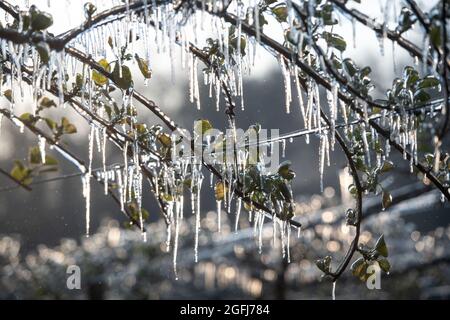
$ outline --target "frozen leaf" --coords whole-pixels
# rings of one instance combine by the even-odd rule
[[[31,183],[32,182],[31,169],[25,167],[21,161],[16,160],[15,162],[14,160],[14,164],[13,168],[10,173],[14,178],[22,183],[27,185]]]
[[[394,166],[393,162],[389,160],[386,160],[383,164],[380,170],[381,173],[382,171],[382,173],[390,171]]]
[[[115,84],[120,88],[124,90],[126,90],[131,87],[132,83],[132,75],[130,69],[126,66],[122,66],[122,71],[120,75],[120,67],[118,63],[116,63],[112,74]]]
[[[279,5],[273,8],[272,7],[272,12],[273,12],[276,18],[279,22],[286,22],[288,14],[286,5],[282,4],[284,5]]]
[[[68,134],[72,134],[77,132],[76,126],[71,123],[70,122],[66,117],[63,117],[61,120],[61,125],[63,129],[63,133]]]
[[[384,258],[381,258],[377,260],[380,267],[384,272],[388,273],[390,270],[391,266],[388,260]]]
[[[30,8],[30,13],[31,29],[37,31],[45,30],[53,24],[53,19],[51,15],[47,13],[43,12],[39,10],[33,5]]]
[[[440,86],[440,81],[436,78],[432,76],[428,76],[423,79],[419,81],[417,85],[417,89],[428,89],[438,87]]]
[[[360,278],[365,275],[366,271],[368,266],[364,258],[361,257],[354,261],[350,268],[350,271],[351,269],[353,275],[359,278]]]
[[[12,93],[11,89],[8,89],[4,91],[3,94],[5,98],[11,102],[12,102]]]
[[[49,128],[53,131],[53,130],[57,128],[57,123],[53,120],[49,118],[44,118],[44,120]]]
[[[47,97],[43,97],[40,101],[40,107],[45,108],[47,108],[56,107],[56,103],[51,99]]]
[[[41,164],[42,162],[41,158],[41,154],[40,150],[38,146],[34,146],[36,147],[32,147],[29,151],[29,163],[32,164]]]
[[[383,189],[382,196],[382,206],[383,210],[387,209],[392,203],[392,196],[388,191],[384,190]]]
[[[92,79],[97,85],[102,86],[108,83],[108,78],[99,72],[95,70],[93,70],[92,73]],[[102,59],[98,61],[98,63],[105,71],[110,72],[110,66],[107,60],[106,59]]]
[[[195,121],[194,126],[194,132],[198,134],[199,135],[203,135],[209,130],[213,128],[209,120],[202,119],[198,119],[200,120]]]
[[[295,173],[294,171],[290,169],[291,163],[291,162],[287,160],[281,163],[278,168],[278,172],[284,179],[291,180],[294,178],[295,178]]]
[[[226,188],[224,183],[220,181],[221,182],[217,182],[215,186],[215,197],[217,201],[221,201],[224,199],[226,190],[228,188]]]
[[[172,143],[169,135],[165,133],[161,133],[163,134],[158,135],[158,139],[163,146],[168,148],[169,147],[170,147]]]
[[[317,260],[316,263],[317,267],[326,274],[330,273],[331,263],[331,256],[327,256],[322,259]]]
[[[324,32],[323,31],[322,36],[329,46],[333,47],[340,51],[345,51],[346,47],[346,43],[343,37],[340,36],[340,35],[328,32]]]
[[[379,239],[377,241],[375,247],[375,251],[380,254],[380,255],[384,257],[388,257],[388,249],[384,239],[384,235],[381,235]]]
[[[135,54],[135,58],[138,64],[138,66],[140,70],[144,77],[144,78],[149,79],[151,78],[152,74],[151,70],[150,70],[148,65],[148,61],[141,58],[140,58],[138,54]]]

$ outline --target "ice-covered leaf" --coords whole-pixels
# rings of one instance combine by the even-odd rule
[[[92,73],[92,79],[96,85],[102,86],[108,83],[108,78],[99,72],[100,71],[93,70]],[[110,72],[110,66],[107,60],[106,59],[102,59],[98,61],[98,63],[105,71]]]
[[[132,75],[130,70],[129,67],[123,65],[121,68],[121,73],[119,67],[120,69],[119,63],[116,63],[112,74],[115,84],[120,88],[124,90],[126,90],[131,87],[132,83]]]
[[[377,260],[378,263],[380,267],[384,272],[388,273],[390,270],[391,266],[388,260],[384,258],[381,258]]]
[[[377,241],[375,247],[375,251],[380,254],[380,255],[384,257],[388,257],[388,249],[384,239],[384,235],[381,235],[379,239]]]
[[[335,48],[340,51],[345,51],[346,47],[346,42],[343,37],[337,34],[332,33],[324,31],[322,34],[323,39],[326,41],[328,45]]]
[[[10,173],[12,177],[24,184],[28,185],[32,182],[31,169],[27,168],[21,161],[17,160],[15,162],[14,160],[14,165]]]
[[[224,199],[226,190],[225,184],[221,181],[220,181],[216,183],[215,188],[215,197],[217,201],[221,201]]]
[[[286,22],[288,14],[286,5],[285,4],[281,4],[271,9],[274,14],[276,19],[280,22]]]
[[[72,134],[77,132],[76,126],[71,123],[70,122],[66,117],[63,117],[61,120],[61,125],[63,129],[63,133],[66,134]]]
[[[387,209],[392,203],[392,196],[388,191],[384,190],[383,189],[382,196],[382,206],[383,210]]]
[[[44,30],[51,26],[53,23],[53,19],[51,15],[47,13],[43,12],[39,10],[33,5],[29,9],[30,15],[31,29],[35,31],[39,31]]]
[[[151,69],[150,71],[148,61],[138,56],[140,55],[136,54],[135,53],[135,58],[138,64],[138,66],[144,78],[149,79],[151,78],[152,74]]]

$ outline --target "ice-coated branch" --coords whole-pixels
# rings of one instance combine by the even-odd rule
[[[384,26],[375,23],[373,19],[356,9],[349,9],[346,5],[346,1],[340,0],[330,0],[340,11],[349,17],[354,19],[363,25],[371,29],[375,32],[378,37],[382,37],[385,36],[392,41],[396,42],[400,46],[410,53],[413,56],[417,57],[421,61],[423,61],[423,54],[421,49],[417,47],[414,43],[404,38],[399,32],[393,31]],[[431,66],[433,65],[433,61],[431,57],[427,56],[426,59],[427,63]]]
[[[25,127],[32,133],[38,137],[42,137],[48,144],[54,146],[58,150],[62,151],[62,153],[70,157],[71,159],[78,168],[84,172],[87,172],[87,168],[83,160],[79,159],[77,155],[76,155],[66,147],[46,134],[45,132],[33,125],[29,122],[15,116],[8,111],[4,109],[0,108],[0,113],[13,123],[19,122]],[[132,216],[127,208],[124,208],[123,212],[127,217],[135,226],[140,227],[139,222]],[[116,204],[120,206],[120,201],[114,193],[112,188],[108,186],[108,194],[113,200]],[[105,184],[99,179],[94,179],[103,186]],[[25,185],[23,187],[29,187]]]

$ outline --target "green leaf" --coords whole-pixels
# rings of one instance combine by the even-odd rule
[[[321,12],[321,16],[324,25],[334,25],[338,23],[337,18],[336,20],[333,16],[333,5],[329,3],[326,3],[322,8]]]
[[[30,113],[22,113],[24,114],[20,115],[19,119],[23,120],[23,121],[32,123],[33,122],[36,120],[34,116]]]
[[[31,169],[28,168],[24,166],[22,162],[18,160],[16,160],[15,162],[14,160],[14,164],[13,168],[10,173],[14,178],[22,183],[27,185],[31,183],[32,182]]]
[[[51,15],[49,14],[36,9],[34,5],[30,7],[30,9],[31,29],[35,31],[39,31],[44,30],[51,26],[53,23],[53,19]]]
[[[135,58],[138,64],[138,66],[145,79],[150,79],[152,75],[152,73],[149,68],[148,63],[148,61],[141,58],[140,58],[138,54],[135,54]]]
[[[225,196],[226,188],[225,184],[222,182],[220,181],[216,183],[215,188],[215,197],[217,201],[221,201],[223,200]]]
[[[409,8],[405,7],[403,7],[401,11],[400,16],[398,20],[399,21],[399,25],[396,29],[397,32],[404,32],[411,28],[412,26],[416,21],[417,20],[413,13]]]
[[[349,58],[347,58],[343,60],[343,64],[347,73],[348,73],[350,77],[352,77],[356,74],[357,70],[355,63]]]
[[[45,108],[47,108],[56,107],[56,103],[51,99],[47,97],[43,97],[40,101],[40,107]]]
[[[61,120],[61,125],[63,129],[63,133],[66,134],[72,134],[77,132],[76,126],[71,123],[70,122],[66,117],[63,117]]]
[[[99,72],[95,70],[93,70],[92,73],[92,79],[96,85],[97,84],[98,86],[102,86],[108,83],[108,78]],[[110,68],[111,69],[107,60],[106,59],[102,59],[98,61],[98,63],[105,71],[110,72]]]
[[[11,102],[12,102],[12,93],[11,89],[8,89],[4,91],[3,94],[5,98]]]
[[[57,128],[57,123],[53,120],[49,118],[44,118],[44,120],[49,128],[53,131],[54,130]]]
[[[271,9],[275,16],[275,17],[278,21],[279,22],[286,22],[288,14],[286,5],[282,4],[284,5],[279,5]]]
[[[380,170],[381,173],[382,171],[382,173],[390,171],[394,166],[393,162],[389,160],[386,160],[383,164]]]
[[[388,191],[384,190],[383,189],[382,198],[382,206],[383,210],[387,209],[392,203],[392,196]]]
[[[119,63],[116,63],[112,74],[114,81],[115,84],[120,88],[124,90],[126,90],[131,87],[132,83],[132,75],[130,70],[127,66],[123,66],[121,67],[122,71],[122,75],[120,75]]]
[[[209,130],[213,128],[209,120],[204,119],[200,119],[194,122],[194,132],[199,135],[203,135]]]
[[[295,178],[295,173],[294,171],[290,169],[291,163],[291,161],[288,161],[288,160],[281,163],[278,168],[278,172],[284,179],[291,180],[294,178]]]
[[[384,257],[388,257],[388,249],[384,239],[384,235],[381,235],[379,239],[377,241],[375,247],[375,251],[380,254],[380,255]]]
[[[438,26],[432,26],[430,29],[430,37],[431,43],[433,43],[436,47],[440,47],[441,45],[441,34],[440,27]]]
[[[328,45],[335,48],[340,51],[345,51],[346,47],[346,42],[343,37],[340,36],[340,35],[324,31],[322,34],[323,39],[327,42]]]
[[[391,266],[388,260],[384,258],[381,258],[377,260],[378,263],[380,267],[384,272],[388,273],[390,270]]]
[[[368,266],[364,258],[361,257],[356,260],[353,263],[350,268],[351,271],[353,275],[359,278],[362,278],[366,273],[367,268]]]
[[[41,164],[42,162],[41,154],[40,151],[39,147],[35,146],[35,147],[30,148],[29,153],[29,163],[32,164]]]
[[[370,67],[369,66],[365,66],[367,67],[362,68],[360,72],[361,76],[361,78],[364,77],[368,76],[371,72],[372,71]]]
[[[419,89],[421,90],[417,90],[414,94],[414,101],[417,103],[424,103],[430,100],[431,98],[430,94],[428,94],[425,90]]]
[[[53,157],[49,155],[46,155],[45,159],[45,163],[44,164],[48,166],[53,166],[58,165],[58,161]]]
[[[428,89],[438,87],[440,86],[440,81],[436,78],[432,76],[427,76],[418,82],[417,87],[417,89]]]
[[[327,274],[330,273],[331,263],[331,257],[329,256],[327,256],[322,259],[317,260],[316,263],[317,267],[322,271]]]
[[[163,146],[169,148],[172,144],[171,139],[169,135],[165,133],[162,133],[158,135],[158,139]]]

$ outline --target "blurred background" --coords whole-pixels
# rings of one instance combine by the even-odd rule
[[[241,214],[238,233],[234,233],[235,213],[222,214],[222,234],[217,233],[216,205],[212,189],[205,185],[202,191],[202,214],[198,263],[194,262],[194,222],[189,213],[182,226],[178,257],[179,280],[175,280],[172,264],[172,253],[165,250],[166,226],[159,219],[159,209],[151,194],[144,193],[144,205],[150,213],[148,221],[148,243],[143,243],[139,231],[128,228],[117,206],[104,194],[101,186],[92,183],[91,238],[85,238],[85,208],[80,176],[32,185],[32,192],[18,188],[4,176],[0,176],[0,299],[44,298],[109,299],[126,298],[163,299],[178,298],[331,299],[332,283],[321,277],[314,261],[328,254],[337,262],[343,257],[353,235],[345,223],[345,212],[352,204],[347,190],[348,180],[343,172],[346,162],[338,147],[331,155],[331,165],[324,170],[324,192],[320,194],[319,175],[318,137],[312,136],[308,145],[303,137],[287,143],[285,158],[291,160],[297,176],[293,182],[297,220],[304,224],[299,236],[293,232],[290,237],[291,261],[282,258],[280,242],[272,244],[272,224],[267,222],[264,228],[262,253],[258,253],[258,239],[246,211]],[[348,270],[336,284],[337,299],[450,298],[450,207],[448,202],[441,202],[439,193],[409,173],[409,163],[392,151],[391,156],[396,166],[380,183],[393,194],[394,203],[387,211],[381,211],[380,197],[365,197],[361,242],[373,245],[380,234],[384,234],[390,252],[391,273],[382,275],[381,290],[370,290]],[[219,113],[200,77],[201,111],[189,102],[188,71],[182,68],[178,56],[172,61],[152,47],[151,64],[153,76],[146,87],[142,81],[135,80],[135,89],[151,99],[183,127],[190,128],[196,119],[207,118],[216,128],[225,129],[227,125],[223,100]],[[255,67],[244,78],[245,111],[237,110],[237,127],[245,129],[257,122],[265,129],[279,129],[281,134],[301,129],[303,121],[295,98],[289,114],[285,114],[283,80],[277,60],[263,49],[259,47]],[[402,49],[385,40],[381,51],[379,41],[373,32],[358,24],[354,37],[351,23],[342,17],[335,31],[345,37],[348,46],[344,56],[352,57],[360,66],[371,65],[372,80],[376,86],[372,96],[380,98],[406,65],[414,65],[414,60]],[[37,138],[28,132],[21,133],[7,119],[3,119],[0,134],[0,168],[10,171],[14,159],[26,159],[29,146],[37,145]],[[29,3],[53,14],[54,24],[49,31],[58,34],[84,21],[81,1],[15,1],[22,9]],[[65,115],[76,124],[78,132],[65,141],[81,158],[88,159],[87,140],[89,126],[69,108],[51,111],[59,116]],[[383,19],[387,1],[364,1],[353,6],[377,19]],[[66,286],[66,267],[73,264],[79,265],[82,273],[82,290],[68,290]],[[48,174],[45,178],[66,176],[76,172],[76,168],[60,159],[59,172]],[[108,164],[122,163],[122,154],[112,146],[107,153]],[[274,23],[270,23],[263,31],[279,40],[281,32]],[[150,125],[158,123],[150,113],[139,107],[141,119]],[[417,28],[405,34],[408,38],[422,45],[421,31]],[[28,96],[16,108],[17,115],[30,109]],[[94,1],[99,11],[120,1]],[[437,1],[417,1],[425,10],[432,7]],[[101,167],[101,154],[94,151],[94,167]],[[395,21],[395,11],[390,9],[389,20]],[[396,3],[397,11],[401,10],[402,1],[388,1]],[[0,98],[0,106],[7,106],[6,98]],[[171,64],[176,77],[171,79]],[[133,66],[134,73],[139,74],[137,66]]]

